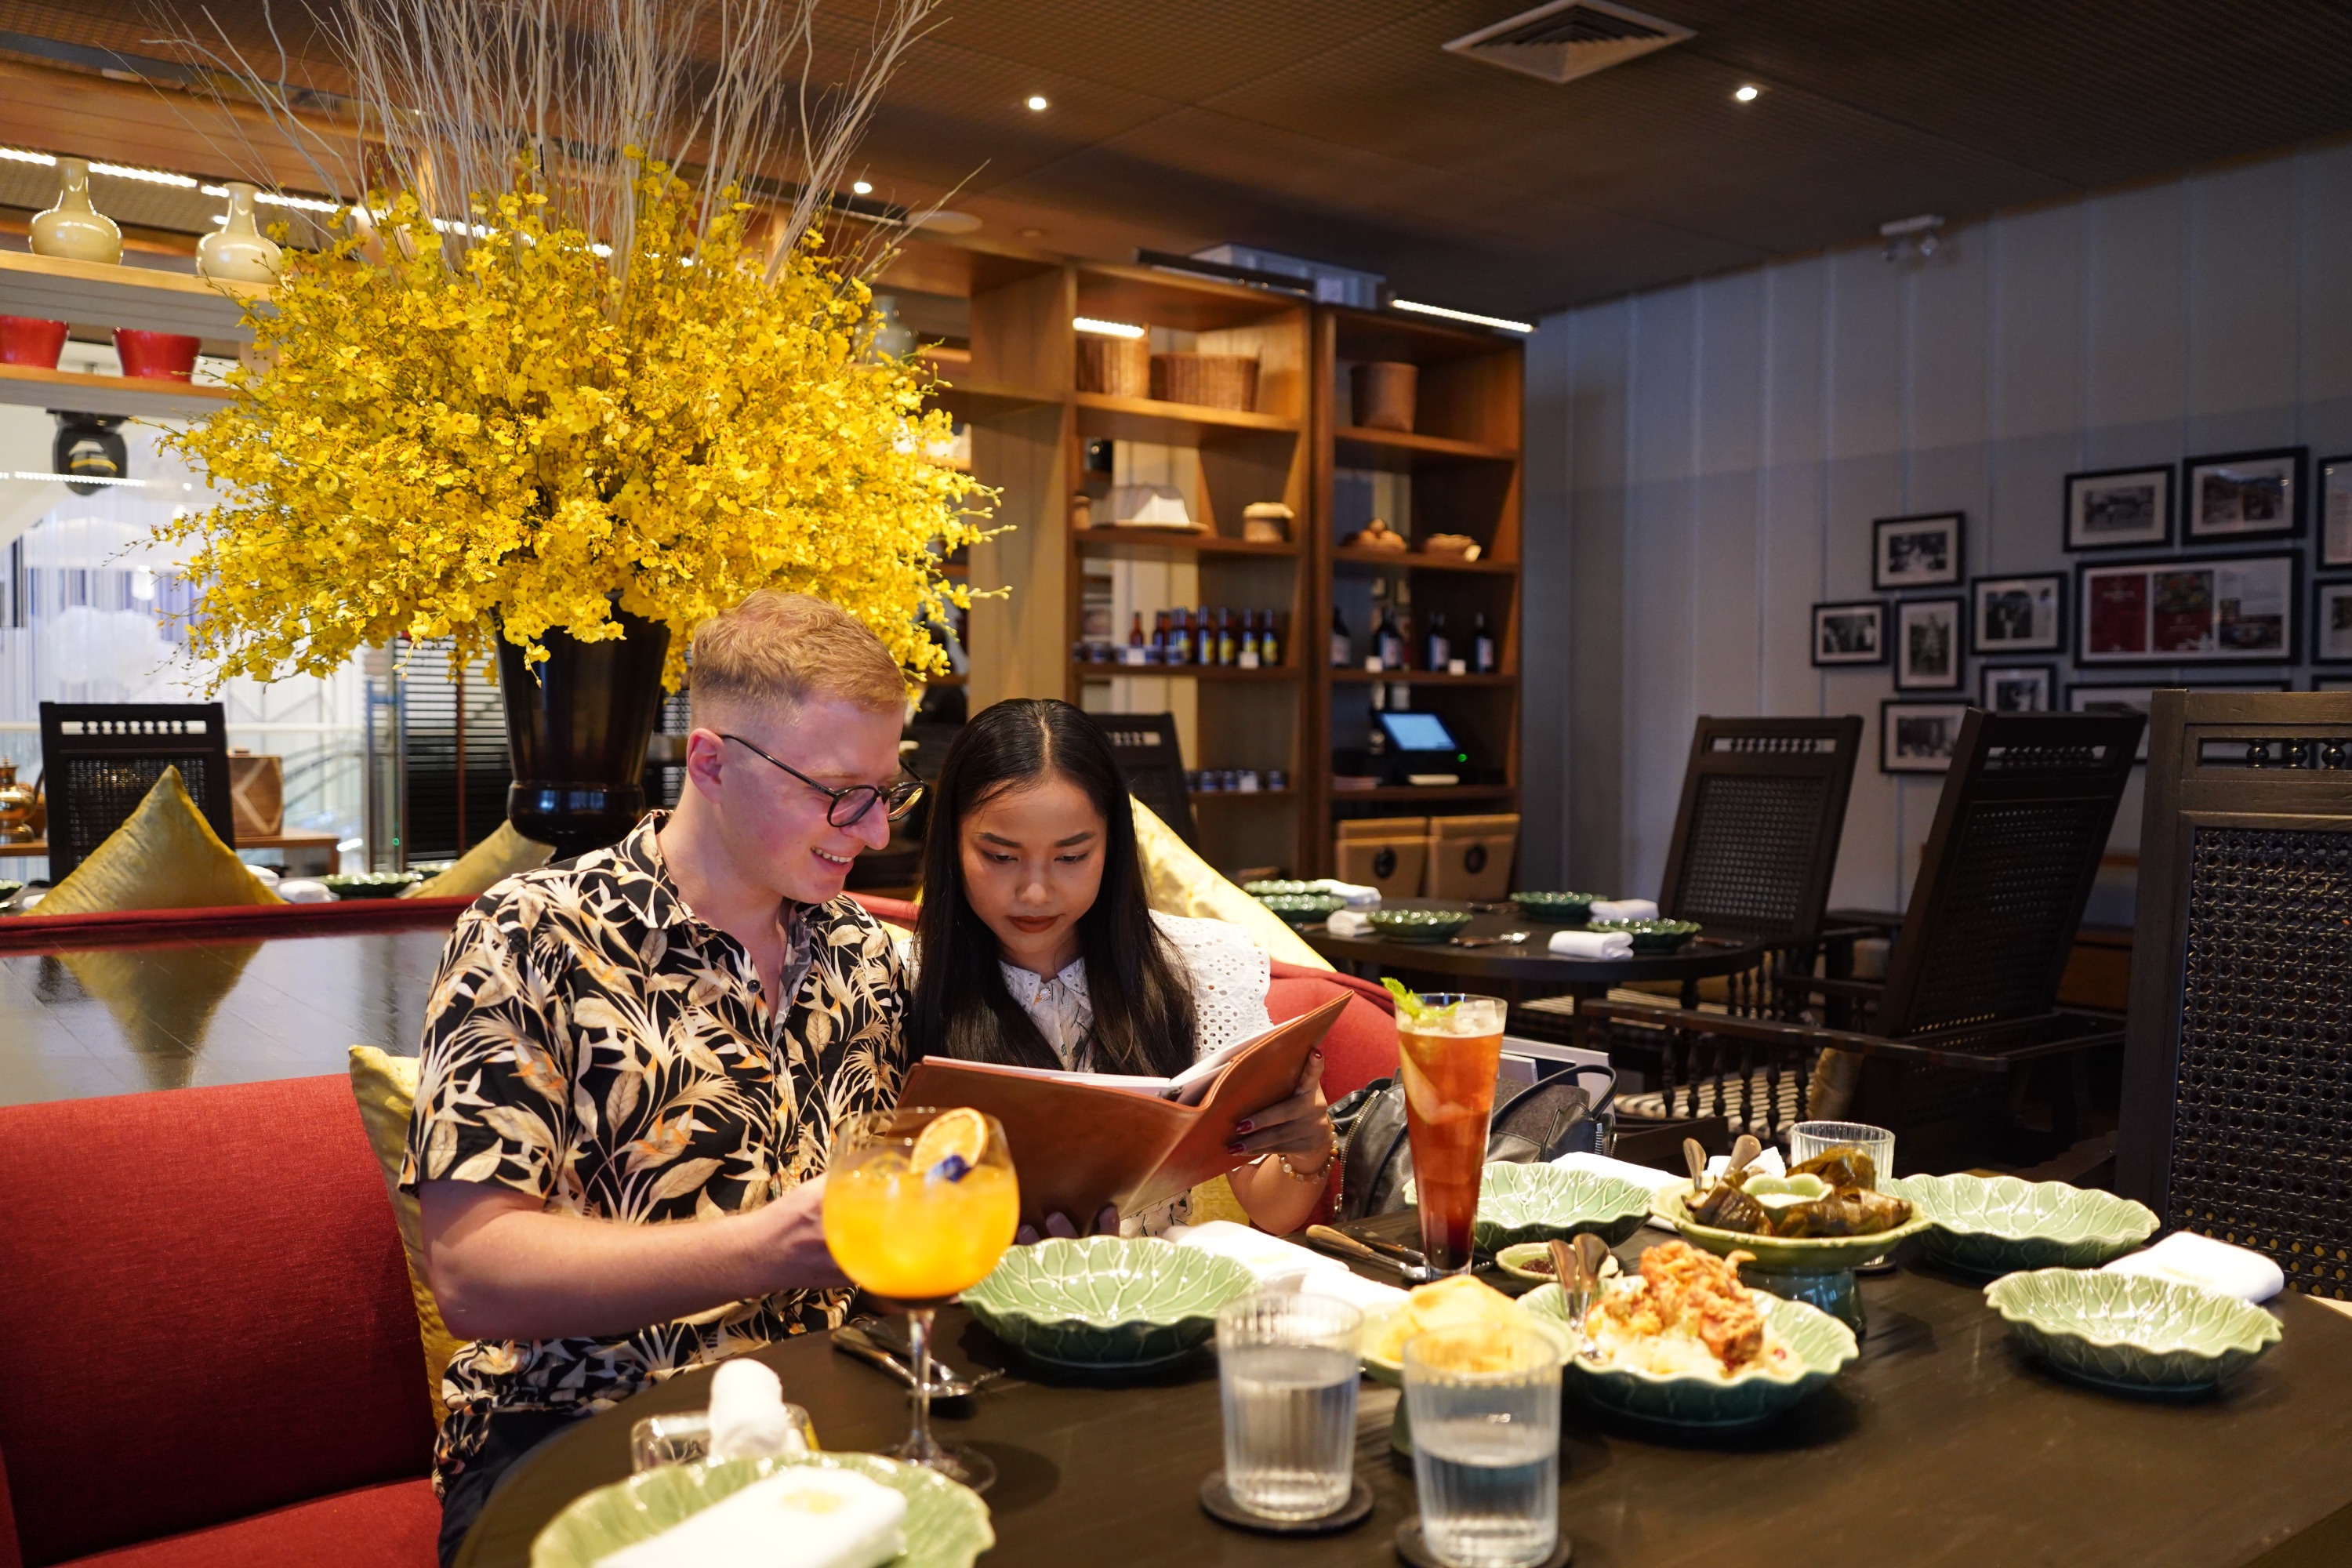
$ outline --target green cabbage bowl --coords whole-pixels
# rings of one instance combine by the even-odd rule
[[[1648,1216],[1652,1194],[1646,1186],[1627,1178],[1544,1164],[1497,1163],[1485,1166],[1474,1225],[1474,1245],[1489,1255],[1517,1244],[1568,1238],[1583,1231],[1599,1235],[1612,1247],[1629,1238]]]
[[[2281,1326],[2270,1313],[2241,1300],[2161,1279],[2074,1268],[2045,1268],[2006,1275],[1985,1289],[1986,1299],[2023,1347],[2063,1373],[2093,1384],[2132,1392],[2198,1393],[2209,1390],[2247,1367],[2282,1337]]]
[[[1570,1378],[1584,1396],[1596,1405],[1646,1421],[1684,1427],[1719,1428],[1752,1426],[1781,1414],[1829,1382],[1859,1354],[1855,1335],[1845,1323],[1809,1304],[1756,1291],[1769,1327],[1790,1350],[1790,1363],[1779,1367],[1750,1366],[1731,1378],[1661,1374],[1608,1363],[1596,1363],[1580,1353],[1568,1361]],[[1559,1286],[1547,1284],[1520,1298],[1529,1313],[1567,1326],[1566,1300]]]
[[[1081,1239],[1055,1238],[1009,1249],[989,1277],[961,1294],[961,1303],[999,1340],[1041,1363],[1081,1370],[1127,1369],[1169,1363],[1194,1351],[1213,1336],[1217,1310],[1255,1288],[1255,1276],[1233,1259],[1150,1237],[1092,1237]]]
[[[1659,1190],[1653,1202],[1653,1212],[1670,1223],[1686,1241],[1723,1257],[1739,1249],[1752,1254],[1754,1270],[1774,1273],[1827,1273],[1851,1269],[1886,1252],[1898,1242],[1927,1229],[1930,1222],[1915,1208],[1913,1217],[1901,1226],[1870,1235],[1835,1237],[1780,1237],[1757,1236],[1701,1225],[1691,1218],[1686,1206],[1691,1184],[1686,1181]]]
[[[1928,1254],[1955,1268],[1984,1275],[2050,1268],[2090,1268],[2146,1244],[2160,1225],[2156,1214],[2141,1204],[2112,1194],[2056,1182],[2029,1183],[2015,1177],[1956,1174],[1890,1178],[1880,1183],[1882,1189],[1907,1199],[1932,1225],[1920,1242]]]

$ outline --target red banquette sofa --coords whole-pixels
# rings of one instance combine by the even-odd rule
[[[12,1363],[0,1378],[0,1568],[40,1568],[64,1563],[128,1568],[432,1568],[440,1510],[426,1479],[433,1427],[422,1391],[423,1363],[400,1240],[347,1080],[339,1075],[0,1109],[0,1336]],[[1269,1004],[1278,1020],[1328,1000],[1336,984],[1358,993],[1327,1043],[1325,1088],[1332,1099],[1393,1068],[1392,1005],[1378,988],[1345,976],[1277,964]]]

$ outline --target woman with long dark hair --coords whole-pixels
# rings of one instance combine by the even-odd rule
[[[1172,1077],[1204,1054],[1267,1029],[1268,959],[1240,930],[1220,921],[1159,915],[1147,907],[1128,790],[1107,736],[1081,710],[1052,699],[999,702],[971,720],[950,746],[931,795],[922,907],[913,952],[919,974],[907,1026],[912,1054],[1108,1073]],[[1279,1235],[1303,1225],[1321,1194],[1335,1144],[1318,1086],[1323,1061],[1318,1052],[1293,1096],[1246,1119],[1236,1152],[1259,1156],[1231,1174],[1234,1194],[1257,1226]],[[1158,1230],[1183,1217],[1183,1200],[1129,1222],[1129,1229]]]

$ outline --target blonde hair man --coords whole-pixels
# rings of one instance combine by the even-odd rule
[[[893,1105],[903,1071],[902,981],[892,943],[842,889],[857,854],[880,845],[919,789],[898,766],[905,681],[878,638],[839,608],[808,596],[761,592],[700,628],[693,642],[687,788],[674,811],[651,815],[616,846],[499,883],[465,914],[449,940],[433,994],[403,1184],[421,1195],[427,1269],[448,1326],[472,1340],[450,1362],[436,1468],[445,1509],[440,1553],[448,1563],[504,1468],[568,1422],[683,1367],[839,1321],[846,1298],[820,1232],[822,1170],[834,1117]]]

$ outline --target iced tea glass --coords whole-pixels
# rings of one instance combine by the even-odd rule
[[[1473,1262],[1473,1230],[1496,1083],[1507,1008],[1502,998],[1456,994],[1423,994],[1420,1008],[1399,1013],[1400,1072],[1404,1088],[1424,1263],[1417,1277],[1433,1279],[1467,1270]]]

